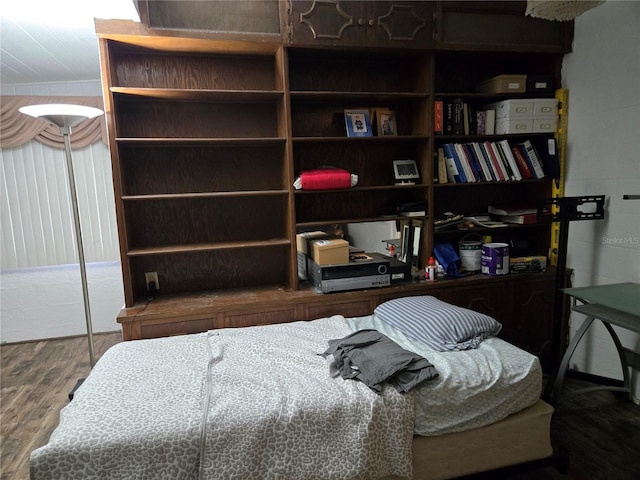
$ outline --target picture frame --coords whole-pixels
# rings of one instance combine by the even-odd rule
[[[347,137],[368,137],[373,136],[373,132],[371,124],[371,117],[368,109],[344,109],[344,114]]]
[[[415,183],[420,177],[419,171],[415,160],[409,159],[404,160],[394,160],[393,163],[394,177],[397,183]]]
[[[374,115],[376,122],[376,128],[377,136],[397,136],[397,127],[396,116],[394,111],[389,109],[374,109]]]

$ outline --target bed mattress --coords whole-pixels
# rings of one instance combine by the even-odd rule
[[[59,478],[112,479],[302,478],[313,479],[377,478],[392,475],[405,479],[411,476],[411,449],[414,433],[434,435],[473,428],[496,421],[535,402],[540,391],[540,371],[536,358],[497,339],[486,340],[476,351],[443,353],[421,352],[438,368],[439,378],[424,383],[408,394],[400,394],[387,385],[379,395],[358,381],[330,378],[326,361],[318,354],[325,350],[329,339],[345,337],[356,329],[370,328],[377,322],[374,316],[348,319],[338,316],[313,321],[212,331],[208,333],[120,343],[108,350],[76,393],[73,401],[60,412],[60,423],[47,444],[33,452],[30,460],[32,480]],[[422,349],[392,332],[396,342],[413,351]]]
[[[367,329],[375,329],[386,335],[404,348],[427,358],[437,370],[438,377],[422,384],[416,388],[415,417],[415,433],[422,436],[439,435],[470,430],[494,423],[535,403],[540,397],[542,385],[542,370],[537,357],[495,337],[486,339],[475,349],[462,351],[438,352],[392,328],[375,316],[346,318],[352,331]]]

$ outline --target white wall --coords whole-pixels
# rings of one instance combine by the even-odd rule
[[[640,194],[640,150],[638,146],[640,128],[640,2],[610,0],[576,19],[573,52],[565,57],[563,69],[563,86],[569,89],[568,135],[565,196],[606,195],[606,219],[597,221],[581,221],[570,223],[567,266],[575,271],[572,283],[574,287],[625,282],[640,282],[640,200],[621,200],[624,194]],[[599,322],[581,342],[571,364],[578,370],[614,378],[622,378],[618,360],[610,338]],[[640,336],[623,329],[616,329],[624,346],[640,353]],[[584,315],[571,314],[571,334],[581,326]],[[639,371],[633,371],[635,402],[640,398]]]
[[[2,342],[11,342],[87,334],[83,298],[79,265],[66,265],[6,270],[1,273],[1,297],[2,309],[1,326]],[[86,264],[90,310],[94,333],[120,331],[120,327],[116,320],[116,316],[124,304],[122,276],[119,261],[91,263]]]
[[[79,266],[75,264],[31,268],[7,269],[0,271],[0,342],[12,342],[86,334],[84,307]],[[111,261],[87,263],[87,271],[90,306],[94,332],[119,331],[120,327],[115,318],[124,304],[123,286],[120,263],[116,253]],[[2,95],[27,95],[102,96],[100,80],[93,81],[2,86]],[[95,155],[102,155],[96,161],[109,166],[103,170],[107,183],[111,185],[110,161],[108,148],[95,148]],[[116,237],[115,213],[109,214],[111,226],[108,234]],[[90,226],[82,223],[85,246],[88,238],[84,238]],[[97,190],[98,196],[102,192],[112,197],[113,191]],[[82,181],[83,175],[76,175],[76,181]],[[3,156],[3,164],[11,155]],[[66,229],[71,236],[73,230]],[[79,196],[83,189],[78,187]],[[89,187],[95,189],[96,184]],[[3,224],[2,228],[9,228]]]

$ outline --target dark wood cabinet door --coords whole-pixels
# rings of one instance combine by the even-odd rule
[[[363,1],[317,0],[293,0],[291,10],[291,20],[290,42],[295,45],[324,45],[370,47],[413,48],[427,48],[431,46],[433,34],[432,5],[428,2],[404,1],[400,0],[371,2]]]
[[[437,3],[436,21],[437,25],[436,48],[447,50],[488,51],[498,51],[564,53],[570,52],[573,36],[573,22],[557,22],[525,16],[526,1],[443,1]]]
[[[191,31],[195,37],[202,33],[221,38],[243,38],[252,37],[257,40],[270,39],[277,41],[281,38],[282,29],[279,11],[281,2],[271,0],[211,1],[175,0],[136,0],[142,23],[153,29],[160,29],[176,31]]]
[[[514,335],[512,343],[521,348],[539,357],[544,370],[552,365],[553,311],[555,282],[534,276],[530,280],[513,283],[513,309]]]
[[[443,300],[461,307],[476,311],[493,317],[503,325],[500,336],[507,341],[511,341],[512,335],[512,323],[508,311],[508,304],[505,300],[505,291],[508,287],[508,284],[501,284],[491,281],[485,285],[479,284],[464,286],[454,287],[450,293],[449,298]]]

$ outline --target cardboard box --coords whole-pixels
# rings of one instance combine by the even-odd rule
[[[297,251],[302,253],[306,255],[309,253],[309,245],[313,240],[330,238],[330,234],[322,231],[312,231],[300,233],[296,235]]]
[[[311,257],[318,265],[349,264],[349,243],[342,239],[323,239],[321,240],[315,240],[311,242]]]
[[[510,257],[510,272],[513,273],[538,272],[542,272],[546,271],[547,265],[547,258],[543,256],[529,256],[525,257]]]
[[[478,93],[494,94],[505,93],[522,93],[526,92],[526,85],[527,75],[505,75],[499,75],[486,80],[477,85],[476,89]]]
[[[298,277],[303,280],[308,279],[307,263],[307,259],[310,249],[310,242],[316,239],[320,239],[331,238],[328,233],[321,231],[312,231],[310,232],[304,232],[296,235],[297,253],[297,257]]]

